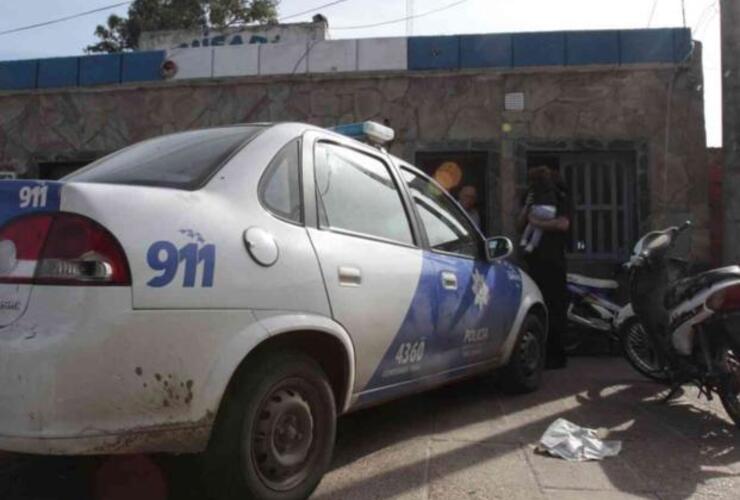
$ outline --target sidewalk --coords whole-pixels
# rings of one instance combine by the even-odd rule
[[[737,498],[740,491],[740,436],[722,410],[720,403],[695,399],[695,388],[667,405],[655,401],[666,389],[642,379],[620,358],[574,358],[567,370],[547,372],[543,389],[534,394],[517,397],[503,395],[482,380],[463,383],[344,417],[340,420],[334,463],[313,498],[352,500],[396,498],[411,499],[599,499],[644,498],[674,499],[697,498]],[[90,458],[15,457],[5,462],[0,454],[0,497],[4,500],[90,499],[90,484],[104,459]],[[609,428],[611,438],[624,440],[622,454],[602,462],[572,463],[535,454],[533,448],[548,425],[560,416],[584,426]],[[192,464],[182,459],[156,458],[165,473],[174,500],[201,500]]]
[[[465,383],[346,417],[340,427],[333,472],[328,474],[314,497],[320,499],[378,499],[382,498],[437,499],[460,498],[491,499],[580,499],[657,498],[666,499],[701,498],[738,498],[740,487],[740,434],[731,424],[717,401],[696,400],[694,389],[667,405],[655,401],[664,389],[641,378],[620,358],[575,358],[567,370],[548,372],[544,389],[528,396],[510,397],[496,393],[480,383]],[[535,454],[533,449],[543,431],[559,416],[584,426],[609,428],[611,438],[624,440],[622,455],[602,462],[572,463]]]

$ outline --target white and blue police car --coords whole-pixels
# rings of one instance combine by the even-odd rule
[[[0,450],[43,454],[176,453],[203,452],[207,476],[220,498],[304,499],[315,489],[331,459],[337,415],[501,368],[506,389],[530,392],[538,387],[543,366],[547,312],[538,288],[526,274],[506,260],[513,247],[507,238],[484,239],[458,204],[425,174],[376,146],[349,137],[356,134],[379,143],[393,138],[393,130],[370,122],[330,131],[303,123],[241,125],[183,132],[148,140],[116,152],[58,182],[0,181]]]

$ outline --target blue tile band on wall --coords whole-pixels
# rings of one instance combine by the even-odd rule
[[[459,68],[460,64],[460,37],[456,36],[433,36],[429,37],[411,37],[408,41],[408,68],[412,70],[453,69]]]
[[[511,35],[507,34],[491,34],[487,35],[460,35],[460,67],[465,68],[506,67],[512,67],[512,50]]]
[[[620,38],[619,31],[615,30],[609,31],[590,31],[572,32],[566,33],[566,65],[620,64],[620,57],[619,42]]]
[[[683,63],[691,56],[693,44],[690,29],[685,28],[659,29],[587,31],[418,37],[408,37],[408,70],[455,70],[461,68],[506,68],[517,67],[608,64]],[[151,51],[116,54],[0,62],[0,90],[22,90],[110,84],[125,82],[161,81],[160,67],[165,58],[165,51]]]
[[[150,51],[146,52],[132,52],[123,54],[122,69],[122,82],[153,81],[162,79],[160,68],[165,56],[165,51]]]
[[[95,55],[80,58],[80,66],[79,85],[84,86],[99,85],[121,83],[122,54],[106,54],[104,55]]]
[[[623,30],[620,35],[621,41],[621,64],[649,63],[671,63],[675,61],[674,52],[674,29],[641,29],[639,30]]]
[[[686,61],[691,54],[693,46],[691,30],[688,28],[673,29],[674,41],[674,62],[680,63]]]
[[[513,65],[516,67],[529,66],[542,66],[565,65],[565,32],[548,32],[546,33],[518,33],[512,35],[513,55]]]
[[[39,60],[38,76],[37,83],[38,88],[51,88],[70,87],[77,86],[79,81],[79,57],[63,57],[57,58],[43,59]]]
[[[0,62],[0,90],[26,90],[36,88],[37,84],[38,64],[38,60],[21,60],[15,61]]]

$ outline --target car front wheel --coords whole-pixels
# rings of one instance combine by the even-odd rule
[[[540,319],[534,315],[530,313],[524,319],[508,364],[502,370],[502,387],[506,392],[514,394],[533,392],[540,386],[545,357],[546,337],[545,329]]]
[[[222,408],[206,455],[205,480],[213,497],[220,499],[248,499],[289,500],[306,498],[314,491],[330,463],[336,429],[336,409],[333,393],[325,374],[318,364],[310,358],[298,353],[263,355],[244,371],[236,382]]]

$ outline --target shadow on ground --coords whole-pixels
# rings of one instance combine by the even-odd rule
[[[477,379],[346,416],[340,419],[334,464],[314,496],[321,499],[420,498],[555,498],[632,497],[681,499],[696,496],[735,498],[740,486],[740,450],[737,445],[739,434],[716,402],[697,401],[694,390],[666,405],[657,401],[666,389],[638,377],[618,358],[577,358],[567,370],[548,373],[543,389],[534,394],[515,397],[501,394],[490,379]],[[0,462],[0,498],[10,500],[85,500],[95,498],[161,499],[169,490],[169,497],[178,500],[200,499],[204,496],[198,479],[197,458],[148,457],[126,458],[61,458],[13,456]],[[608,428],[611,438],[624,440],[623,453],[611,460],[574,464],[536,454],[533,447],[548,425],[560,416],[584,426]]]

